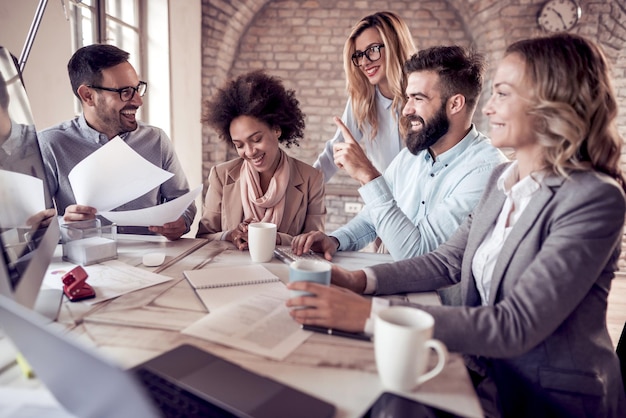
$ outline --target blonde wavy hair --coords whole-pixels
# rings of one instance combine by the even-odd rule
[[[617,180],[625,190],[626,186],[620,165],[622,141],[617,131],[616,120],[618,108],[610,76],[609,65],[600,47],[595,43],[581,36],[572,34],[557,34],[552,36],[518,41],[508,46],[505,55],[516,54],[525,61],[525,76],[534,86],[531,99],[534,103],[529,112],[534,121],[534,130],[543,148],[543,165],[557,175],[566,176],[568,172],[579,170],[593,170],[607,174]]]
[[[343,53],[348,96],[351,98],[353,111],[358,127],[363,133],[364,124],[369,124],[371,128],[371,140],[375,139],[378,129],[378,118],[375,100],[375,86],[371,85],[366,77],[360,69],[352,64],[351,58],[356,49],[355,44],[356,38],[362,34],[366,29],[374,28],[378,31],[384,45],[386,75],[393,97],[392,107],[399,113],[401,112],[405,95],[406,80],[403,75],[403,64],[416,50],[412,36],[405,22],[393,12],[384,11],[369,15],[361,19],[353,28],[345,43]]]

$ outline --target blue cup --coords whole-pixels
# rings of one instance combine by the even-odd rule
[[[317,283],[328,286],[331,280],[331,263],[323,261],[303,259],[294,261],[289,265],[289,282],[296,282],[305,281]],[[291,293],[291,297],[304,296],[312,295],[308,292],[292,290]]]

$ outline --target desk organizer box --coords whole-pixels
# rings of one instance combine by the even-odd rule
[[[117,258],[117,226],[114,224],[102,226],[99,219],[94,220],[75,222],[61,225],[61,234],[63,253],[63,259],[74,263],[86,266],[87,265]]]

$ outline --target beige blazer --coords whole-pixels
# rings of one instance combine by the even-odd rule
[[[285,208],[283,218],[277,229],[282,245],[289,245],[294,235],[315,230],[324,231],[326,213],[323,175],[320,171],[305,163],[286,155],[290,170],[290,180],[287,187]],[[238,158],[215,166],[211,169],[208,180],[209,184],[203,207],[203,212],[197,236],[211,240],[220,240],[223,232],[235,229],[244,219],[243,209],[240,192],[240,170],[244,159]]]

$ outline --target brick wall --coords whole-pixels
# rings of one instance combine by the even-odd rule
[[[307,118],[305,137],[298,148],[290,148],[289,154],[311,164],[325,143],[335,132],[332,116],[342,114],[346,100],[342,55],[343,44],[353,25],[363,16],[381,10],[392,10],[403,16],[410,28],[418,49],[440,44],[457,44],[474,47],[485,54],[491,64],[497,63],[506,45],[516,40],[542,34],[536,23],[536,16],[545,0],[521,0],[513,2],[486,0],[369,1],[317,0],[284,0],[274,1],[252,0],[203,0],[203,97],[209,97],[224,80],[252,69],[262,68],[282,78],[288,87],[295,89]],[[619,130],[626,139],[626,22],[626,5],[623,0],[579,0],[583,13],[581,21],[572,31],[596,40],[601,43],[614,67],[615,85],[620,101]],[[327,202],[328,209],[327,228],[330,232],[351,218],[344,210],[346,202],[359,201],[356,183],[344,175],[336,175],[328,185]],[[203,132],[203,172],[205,179],[213,165],[236,156],[206,127]],[[480,129],[487,133],[486,120],[478,111],[474,120]],[[488,82],[482,100],[488,97],[489,86]],[[487,74],[487,80],[492,75],[492,67]]]

